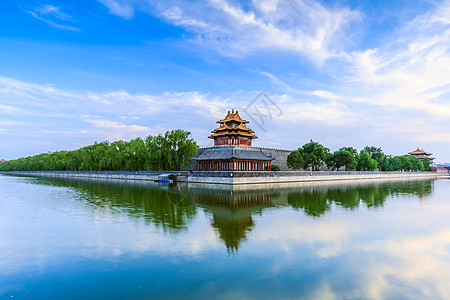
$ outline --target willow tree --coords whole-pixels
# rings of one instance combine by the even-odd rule
[[[196,143],[190,136],[190,132],[179,130],[172,130],[154,137],[150,136],[145,139],[137,138],[128,142],[124,141],[116,141],[112,143],[106,141],[87,146],[73,151],[63,151],[51,153],[50,152],[0,163],[0,170],[7,171],[15,170],[18,171],[46,171],[67,170],[88,171],[111,170],[128,170],[132,171],[147,170],[178,170],[183,167],[188,168],[191,158],[197,153],[198,147]]]
[[[160,135],[153,138],[149,137],[145,140],[148,145],[149,152],[154,169],[173,170],[179,170],[183,168],[187,169],[190,163],[190,159],[197,154],[198,147],[196,143],[190,136],[190,132],[178,129],[176,130],[167,131],[164,136]]]

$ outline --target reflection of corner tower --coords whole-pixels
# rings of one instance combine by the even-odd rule
[[[253,228],[255,224],[252,218],[253,215],[260,215],[265,208],[273,207],[272,200],[272,190],[265,190],[235,191],[222,188],[214,188],[191,188],[191,196],[200,207],[203,207],[208,214],[212,214],[211,225],[216,229],[219,236],[224,242],[227,248],[229,253],[233,253],[237,252],[240,245],[247,239],[247,235]]]
[[[214,140],[214,147],[205,148],[198,152],[197,156],[193,158],[196,162],[195,170],[200,171],[269,171],[271,168],[271,162],[274,158],[270,157],[263,153],[261,149],[252,147],[252,140],[256,138],[253,131],[245,125],[249,122],[241,118],[238,111],[229,111],[224,119],[217,121],[220,125],[218,128],[214,129],[209,137]]]
[[[214,208],[213,213],[213,221],[212,226],[217,229],[218,232],[221,239],[224,241],[228,251],[237,252],[239,247],[241,243],[247,239],[246,237],[247,233],[253,229],[254,225],[250,211],[246,210],[239,209],[219,208]]]

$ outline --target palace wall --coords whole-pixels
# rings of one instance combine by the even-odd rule
[[[253,148],[261,149],[263,153],[276,159],[272,161],[272,165],[277,165],[280,167],[281,171],[286,171],[290,170],[287,165],[287,157],[291,152],[291,150],[276,149],[259,147],[255,147]]]

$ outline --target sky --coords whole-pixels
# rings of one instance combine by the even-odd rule
[[[361,149],[367,145],[381,147],[386,154],[403,155],[419,147],[434,154],[438,163],[450,162],[450,35],[450,1],[420,0],[375,1],[353,0],[318,1],[310,0],[205,0],[193,1],[171,0],[112,0],[46,1],[4,0],[0,5],[0,158],[11,159],[48,152],[77,149],[101,141],[129,140],[179,129],[189,131],[200,146],[211,146],[210,133],[229,110],[236,109],[258,136],[253,146],[294,150],[313,139],[334,151],[346,145]]]

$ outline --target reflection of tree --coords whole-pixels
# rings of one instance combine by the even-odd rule
[[[318,217],[329,211],[332,203],[348,209],[353,209],[358,208],[361,203],[364,203],[367,207],[372,208],[382,207],[388,197],[394,197],[400,195],[404,196],[406,195],[415,196],[424,199],[433,192],[433,180],[421,180],[419,181],[404,181],[382,182],[376,182],[367,184],[330,186],[326,185],[313,186],[288,192],[288,203],[294,208],[304,210],[306,214],[314,217]]]
[[[404,195],[416,196],[423,200],[429,195],[433,193],[433,186],[434,180],[424,180],[422,181],[400,182],[398,182],[396,186],[389,187],[394,195],[399,195],[406,196]]]
[[[188,223],[196,216],[196,207],[191,200],[186,185],[171,184],[163,186],[151,182],[131,181],[106,180],[43,178],[38,181],[42,184],[74,188],[76,197],[91,207],[96,212],[115,214],[116,213],[125,213],[133,219],[140,219],[174,233],[187,228]]]
[[[295,209],[300,209],[304,210],[306,214],[311,216],[318,217],[322,215],[330,209],[330,203],[327,197],[326,191],[318,189],[310,189],[312,190],[294,191],[288,194],[288,203]]]

